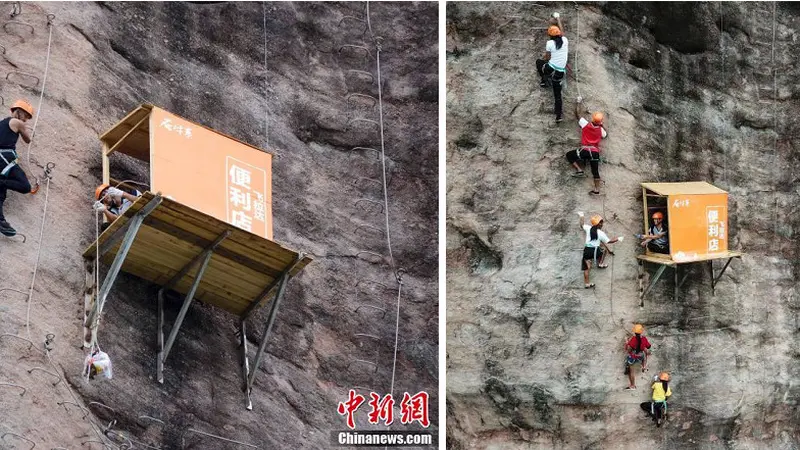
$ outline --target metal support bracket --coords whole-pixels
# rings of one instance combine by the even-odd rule
[[[127,222],[109,239],[105,241],[101,248],[101,256],[114,245],[108,242],[124,239],[121,246],[101,287],[94,305],[89,314],[86,321],[92,329],[96,319],[102,311],[108,294],[114,282],[135,239],[136,235],[144,220],[161,202],[161,196],[157,195],[154,199],[138,212]]]
[[[365,81],[368,76],[370,80],[370,84],[373,84],[375,82],[375,78],[371,73],[366,71],[353,69],[350,69],[346,71],[347,74],[351,74],[364,79],[365,79]]]
[[[643,299],[652,288],[659,279],[665,270],[666,269],[666,265],[660,265],[660,266],[651,280],[647,288],[640,294],[640,298]]]
[[[157,378],[159,382],[163,384],[163,367],[177,336],[179,330],[191,304],[197,289],[207,268],[214,251],[231,233],[230,230],[226,230],[207,248],[194,258],[163,286],[158,290],[158,335],[159,353],[157,359]],[[199,261],[200,265],[194,278],[193,282],[184,299],[183,303],[170,332],[170,334],[165,345],[164,342],[163,328],[164,322],[164,300],[163,295],[165,290],[170,288],[182,279]]]
[[[6,76],[6,80],[11,81],[10,76],[14,74],[19,75],[23,77],[31,78],[36,80],[36,83],[31,86],[32,87],[39,86],[37,85],[41,82],[38,76],[25,72],[13,70],[8,72]],[[17,83],[20,84],[24,84],[22,83]]]
[[[259,295],[256,300],[249,305],[241,315],[242,319],[247,319],[253,312],[256,309],[263,303],[274,288],[280,283],[283,278],[288,276],[291,272],[305,257],[305,253],[300,253],[289,267],[265,289]]]
[[[712,292],[712,296],[715,295],[715,287],[718,282],[732,261],[733,257],[727,259],[727,261],[723,268],[717,276],[715,276],[713,266],[713,261],[711,261],[711,278]]]
[[[366,57],[372,58],[372,57],[371,53],[367,47],[360,45],[345,44],[341,46],[340,45],[339,51],[340,55],[344,49],[348,49],[359,50],[363,51]]]
[[[276,315],[278,309],[285,292],[285,288],[290,277],[290,270],[286,270],[281,277],[277,294],[273,301],[267,318],[265,327],[257,353],[254,362],[252,371],[249,374],[245,388],[248,401],[248,410],[252,410],[252,405],[250,402],[250,395],[257,371],[261,362]],[[302,258],[299,255],[298,261]]]
[[[376,156],[376,159],[380,160],[380,153],[377,149],[366,147],[355,147],[351,149],[351,155],[356,152],[358,151],[362,151],[362,150],[374,152]]]

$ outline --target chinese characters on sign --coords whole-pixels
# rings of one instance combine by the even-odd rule
[[[410,424],[417,421],[426,428],[430,425],[428,412],[429,394],[424,390],[412,396],[405,391],[400,405],[401,413],[400,423],[405,424]],[[369,395],[371,399],[368,403],[370,411],[367,415],[370,424],[379,424],[382,419],[387,426],[392,424],[394,420],[394,414],[393,407],[395,402],[391,394],[386,394],[382,399],[378,393],[371,392]],[[347,417],[347,426],[351,429],[355,429],[355,413],[366,400],[364,396],[357,394],[355,390],[350,388],[347,401],[338,403],[337,414]]]
[[[727,236],[725,226],[726,226],[725,221],[721,220],[722,214],[720,214],[724,207],[713,206],[706,209],[708,227],[707,228],[708,252],[718,252],[727,248],[725,241]]]
[[[229,156],[226,161],[228,221],[233,225],[253,233],[264,236],[266,232],[266,174],[264,170],[235,159]]]
[[[673,203],[673,207],[677,208],[680,207],[687,207],[691,204],[690,203],[689,199],[676,199]]]
[[[178,124],[173,124],[171,118],[164,118],[159,126],[164,128],[171,132],[175,132],[187,138],[192,138],[192,128]]]

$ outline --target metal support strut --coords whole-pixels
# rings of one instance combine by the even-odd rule
[[[718,275],[715,276],[713,266],[713,261],[714,260],[710,261],[711,276],[712,296],[715,295],[715,287],[718,282],[732,261],[733,257],[727,259],[727,261]]]
[[[164,364],[175,341],[178,332],[192,302],[197,289],[207,268],[214,251],[232,232],[226,229],[213,243],[194,258],[177,274],[163,286],[158,290],[158,335],[159,353],[157,359],[157,378],[159,382],[163,384],[163,370]],[[185,297],[182,305],[165,345],[164,338],[163,332],[164,322],[164,300],[163,295],[165,290],[171,288],[177,283],[200,261],[202,261],[198,269],[193,282]]]
[[[89,312],[86,322],[93,329],[95,321],[102,312],[107,297],[114,282],[120,271],[126,257],[145,218],[160,205],[162,198],[159,194],[139,211],[98,248],[99,243],[95,243],[96,246],[95,251],[99,251],[101,256],[110,249],[121,239],[123,241],[118,251],[106,277],[103,282],[93,308]]]

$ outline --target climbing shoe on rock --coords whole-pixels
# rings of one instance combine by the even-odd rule
[[[40,188],[40,183],[39,185],[38,180],[32,187],[30,193],[31,195],[36,194]]]
[[[0,221],[0,233],[6,236],[10,237],[15,236],[17,232],[16,231],[9,223],[4,220]]]
[[[573,178],[574,177],[585,177],[585,172],[583,171],[576,171],[572,173]]]

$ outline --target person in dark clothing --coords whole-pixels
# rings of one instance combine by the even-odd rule
[[[32,141],[32,134],[26,122],[33,117],[34,110],[29,102],[22,100],[18,100],[11,106],[11,116],[0,121],[0,171],[0,233],[6,236],[16,236],[16,231],[5,219],[3,212],[3,204],[6,199],[8,189],[21,193],[35,193],[38,189],[38,183],[33,189],[25,173],[17,163],[16,144],[20,136],[26,144]]]
[[[652,252],[666,254],[670,253],[669,247],[668,232],[666,227],[664,224],[664,214],[658,211],[652,215],[653,224],[649,230],[649,234],[641,235],[637,235],[638,238],[643,239],[641,246],[646,248]]]

